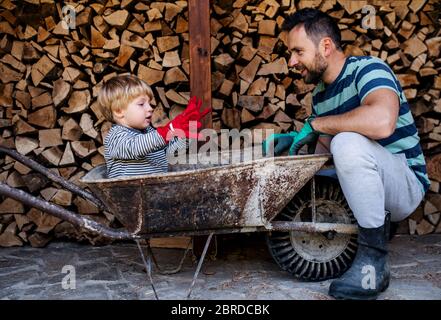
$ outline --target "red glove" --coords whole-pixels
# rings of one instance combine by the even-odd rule
[[[202,100],[199,99],[195,96],[191,98],[187,107],[181,115],[187,116],[190,120],[200,121],[204,116],[210,112],[211,112],[211,108],[207,108],[202,112],[200,112],[200,108],[202,104]]]
[[[177,116],[165,126],[156,128],[158,132],[167,143],[173,136],[177,136],[181,138],[189,138],[198,139],[199,137],[198,131],[194,132],[194,130],[190,131],[190,121],[196,122],[196,128],[199,129],[202,125],[200,121],[203,117],[211,111],[211,108],[206,108],[203,112],[199,112],[202,101],[197,99],[196,97],[191,98],[187,107],[182,113]],[[168,134],[171,130],[174,134]]]

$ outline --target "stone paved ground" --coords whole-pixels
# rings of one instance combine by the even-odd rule
[[[154,297],[135,244],[129,243],[119,243],[108,246],[98,247],[67,242],[56,242],[43,249],[29,248],[0,248],[0,299],[154,299]],[[317,299],[321,300],[328,299],[327,292],[330,281],[311,283],[297,281],[275,264],[269,254],[262,236],[256,234],[250,235],[230,236],[224,239],[217,258],[206,260],[193,291],[192,299],[257,299]],[[379,299],[441,299],[441,235],[419,236],[421,237],[401,236],[395,237],[391,244],[391,262],[392,280],[389,288]],[[161,299],[184,299],[195,269],[195,265],[190,257],[185,260],[183,269],[180,273],[166,276],[154,274],[156,289]],[[182,251],[174,249],[153,249],[160,263],[171,266],[178,261]],[[61,273],[64,265],[71,265],[75,267],[76,289],[63,289],[62,282],[67,273]]]

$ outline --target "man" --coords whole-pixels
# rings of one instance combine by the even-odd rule
[[[340,278],[331,282],[329,294],[337,298],[356,299],[374,299],[389,286],[390,273],[387,258],[387,245],[389,229],[389,218],[395,222],[403,220],[414,211],[421,201],[430,184],[426,171],[425,163],[416,127],[408,104],[399,82],[388,65],[376,57],[346,57],[342,50],[340,31],[334,20],[326,14],[314,9],[306,8],[289,15],[285,20],[283,29],[288,31],[289,66],[294,67],[300,72],[306,83],[317,83],[313,96],[313,111],[301,131],[272,136],[264,144],[274,139],[274,150],[277,155],[289,149],[289,154],[297,154],[302,146],[316,143],[318,138],[332,137],[330,147],[340,185],[358,224],[358,250],[351,268]],[[367,276],[373,276],[373,281],[366,281]]]

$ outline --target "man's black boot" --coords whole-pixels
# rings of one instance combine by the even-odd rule
[[[389,238],[390,214],[387,214],[383,226],[376,228],[368,228],[358,227],[358,249],[352,265],[347,272],[337,279],[332,282],[329,289],[329,295],[339,299],[373,300],[377,298],[380,292],[385,291],[389,285],[390,275],[390,270],[388,260],[387,243]]]

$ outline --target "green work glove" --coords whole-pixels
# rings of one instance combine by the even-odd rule
[[[316,117],[312,115],[306,119],[305,123],[303,127],[296,136],[291,146],[289,151],[289,155],[296,155],[299,151],[305,144],[311,147],[308,151],[310,154],[312,150],[316,143],[320,133],[313,128],[311,124],[312,120]]]
[[[262,145],[263,149],[263,153],[264,155],[268,155],[269,154],[271,145],[274,145],[274,155],[277,156],[281,154],[291,146],[294,141],[295,138],[298,133],[297,131],[293,131],[288,133],[282,134],[272,134],[265,140],[264,141]]]

